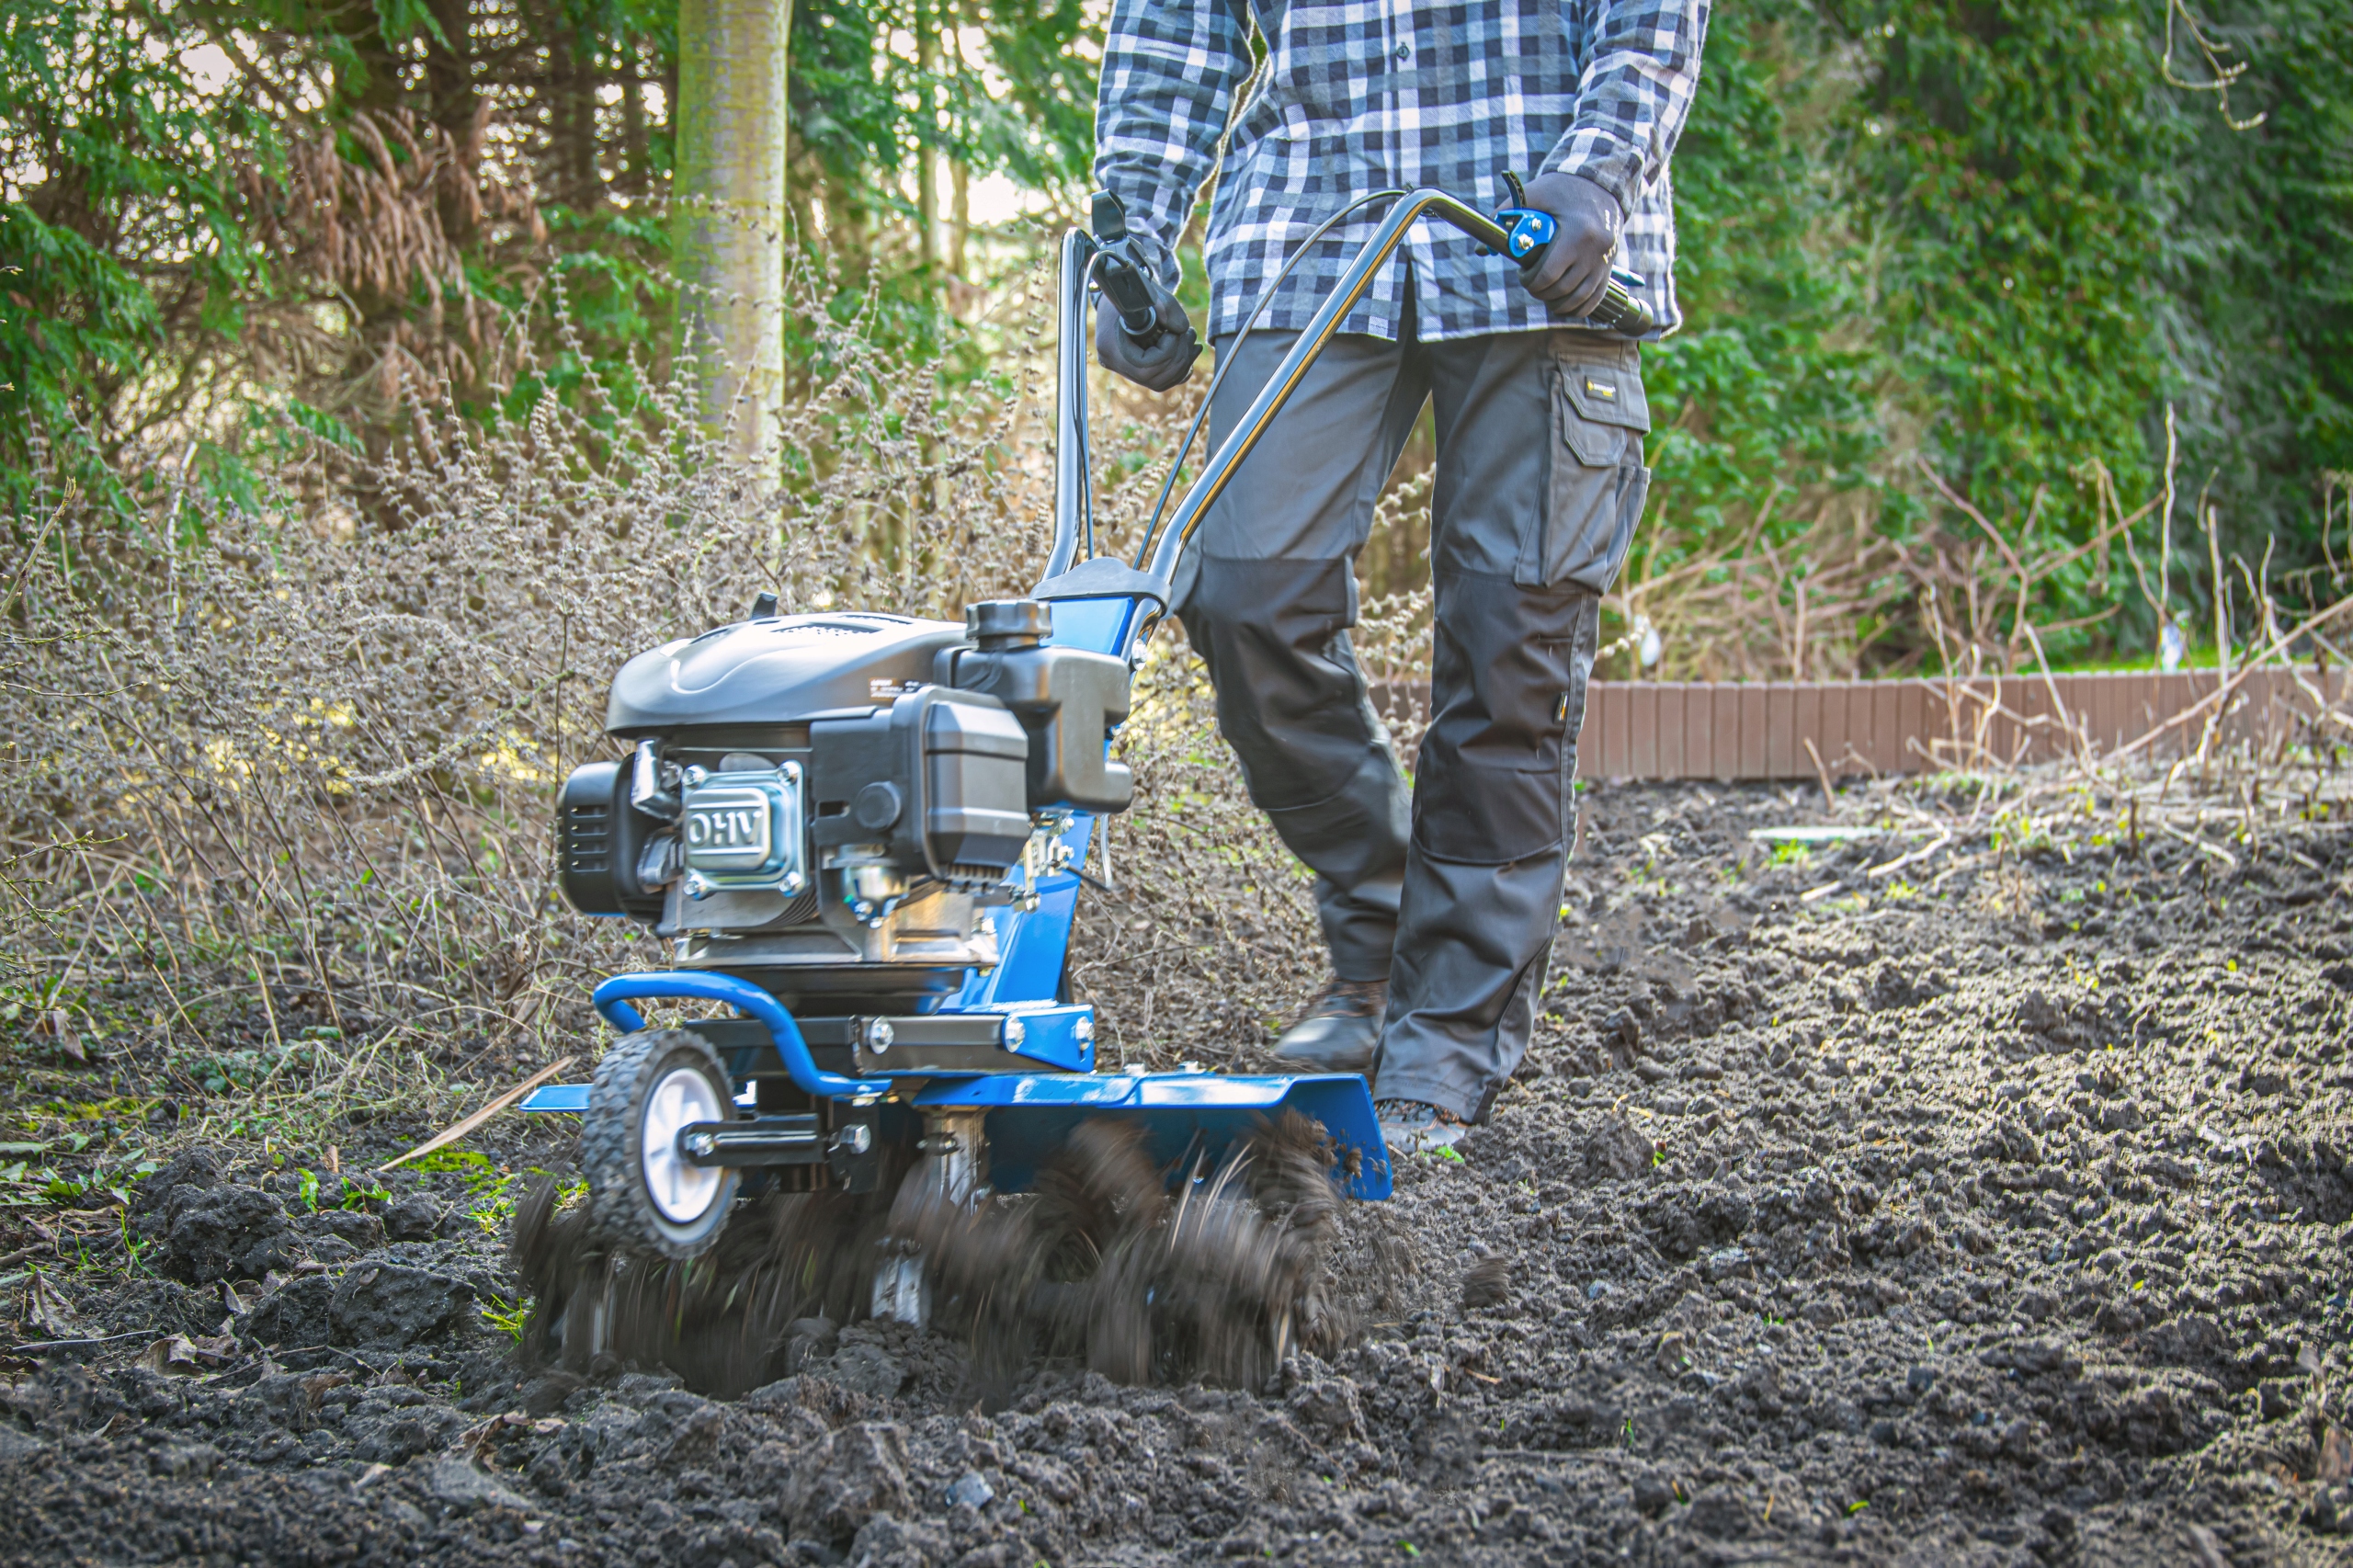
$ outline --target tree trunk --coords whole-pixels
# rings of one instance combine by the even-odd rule
[[[618,187],[632,195],[642,195],[648,187],[648,140],[643,104],[643,83],[641,75],[642,64],[634,55],[634,45],[622,75],[621,118],[622,121],[620,172],[615,183]]]
[[[970,182],[968,166],[960,160],[951,164],[951,222],[948,265],[949,273],[960,279],[967,278],[967,245],[970,225]]]
[[[961,158],[950,159],[950,214],[946,267],[949,275],[960,280],[966,280],[966,251],[970,224],[969,167]],[[944,28],[951,65],[958,81],[967,80],[961,46],[962,11],[952,0],[944,0],[949,6]]]
[[[699,417],[710,432],[724,435],[730,454],[772,468],[776,460],[774,408],[783,391],[783,245],[787,131],[787,75],[790,0],[680,0],[675,255],[680,298],[680,350],[693,357]]]
[[[579,210],[592,210],[602,204],[605,189],[597,164],[597,91],[599,84],[595,36],[587,29],[559,23],[551,39],[551,151],[554,177],[551,182],[563,203]]]
[[[916,0],[914,14],[919,82],[919,111],[916,150],[920,260],[926,274],[931,272],[938,258],[938,203],[936,154],[930,141],[937,130],[932,79],[938,68],[938,29],[936,6]]]

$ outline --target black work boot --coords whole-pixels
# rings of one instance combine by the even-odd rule
[[[1386,980],[1353,982],[1330,979],[1276,1044],[1273,1054],[1277,1063],[1294,1072],[1362,1073],[1371,1065],[1384,1019],[1388,992]]]

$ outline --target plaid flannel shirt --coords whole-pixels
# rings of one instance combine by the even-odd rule
[[[1291,250],[1346,200],[1383,188],[1437,186],[1494,211],[1508,199],[1500,175],[1567,170],[1615,195],[1626,217],[1618,265],[1642,274],[1662,333],[1680,323],[1672,280],[1675,244],[1668,161],[1696,87],[1710,0],[1116,0],[1106,42],[1098,100],[1097,176],[1159,242],[1166,281],[1177,280],[1174,247],[1226,132],[1233,97],[1253,75],[1247,3],[1267,44],[1264,81],[1236,118],[1218,176],[1205,253],[1211,284],[1211,336],[1235,332]],[[1517,265],[1427,220],[1417,224],[1397,253],[1411,267],[1386,267],[1342,329],[1394,339],[1403,315],[1403,278],[1412,278],[1417,335],[1426,340],[1568,324],[1521,287]],[[1266,327],[1302,330],[1382,214],[1378,206],[1338,225],[1294,271],[1259,321]]]

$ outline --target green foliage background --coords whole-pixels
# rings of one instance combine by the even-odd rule
[[[2231,113],[2263,123],[2234,131],[2215,97],[2165,80],[2165,8],[2109,0],[1765,2],[1714,13],[1699,97],[1676,160],[1683,298],[1693,325],[1649,361],[1660,426],[1653,517],[1669,528],[1688,518],[1685,553],[1756,512],[1778,479],[1786,493],[1871,490],[1876,526],[1898,534],[1935,520],[1907,461],[1915,456],[2034,549],[2087,536],[2097,512],[2085,465],[2104,463],[2129,506],[2163,484],[2165,406],[2175,408],[2183,520],[2211,484],[2225,550],[2285,571],[2321,562],[2325,475],[2353,468],[2353,30],[2325,0],[2234,0],[2201,19],[2247,72],[2232,85]],[[2202,540],[2176,528],[2176,615],[2205,616],[2210,576]],[[2154,614],[2136,597],[2114,623],[2063,650],[2080,654],[2147,652]],[[2114,588],[2087,559],[2057,583],[2054,613],[2083,614]],[[2290,585],[2290,597],[2334,598],[2344,587],[2323,572]],[[2176,76],[2209,77],[2177,21]],[[1806,512],[1793,505],[1768,535],[1794,536]]]
[[[2245,73],[2230,88],[2231,123],[2216,97],[2166,80],[2167,0],[1761,0],[1715,12],[1699,97],[1675,164],[1688,329],[1653,355],[1655,569],[1710,551],[1767,514],[1765,537],[1786,540],[1841,500],[1896,538],[1949,522],[1920,478],[1924,462],[2032,550],[2086,537],[2096,518],[2087,464],[2104,465],[2131,506],[2163,483],[2165,407],[2175,410],[2182,501],[2211,494],[2230,551],[2289,574],[2289,597],[2332,597],[2321,500],[2332,475],[2353,471],[2353,39],[2339,0],[2216,0],[2198,19]],[[560,284],[574,330],[545,336],[533,375],[455,389],[476,414],[520,415],[537,396],[661,373],[670,326],[664,206],[676,68],[676,0],[387,0],[364,7],[321,0],[0,0],[0,484],[21,517],[40,443],[135,515],[153,506],[131,481],[166,456],[218,489],[240,490],[304,431],[379,448],[400,426],[400,409],[365,392],[383,346],[456,332],[433,289],[364,300],[303,270],[265,220],[289,147],[365,115],[404,110],[457,136],[488,105],[492,153],[529,176],[546,238],[458,230],[469,291],[523,320]],[[847,311],[878,301],[914,356],[973,347],[910,236],[907,160],[917,146],[1065,195],[1086,178],[1097,24],[1076,0],[801,0],[794,17],[792,202],[805,234],[821,234]],[[342,358],[290,368],[259,350],[288,310],[335,319]],[[2141,603],[2058,651],[2086,657],[2146,652],[2154,614]],[[2201,538],[2176,528],[2177,611],[2199,624],[2211,585]],[[2088,559],[2051,586],[2053,615],[2086,613],[2121,590]],[[246,74],[209,91],[188,66],[190,50],[226,40]],[[2196,82],[2209,74],[2175,17],[2174,75]],[[926,29],[941,43],[919,64],[904,41]]]

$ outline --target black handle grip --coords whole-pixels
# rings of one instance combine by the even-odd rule
[[[1119,256],[1107,255],[1097,274],[1106,295],[1120,320],[1122,332],[1146,350],[1155,346],[1168,332],[1160,320],[1159,304],[1165,292],[1153,278]]]
[[[1644,279],[1639,275],[1613,267],[1601,301],[1587,312],[1586,319],[1597,327],[1637,338],[1653,331],[1657,324],[1647,305],[1631,291],[1644,286]],[[1547,243],[1520,262],[1524,277],[1532,276],[1540,266],[1552,242]]]
[[[1135,252],[1135,238],[1129,230],[1124,206],[1116,194],[1104,189],[1094,194],[1091,204],[1093,236],[1101,256],[1096,271],[1104,293],[1119,318],[1123,334],[1148,351],[1169,334],[1161,321],[1161,304],[1168,296]]]
[[[1604,327],[1629,336],[1640,337],[1655,329],[1657,323],[1646,304],[1633,296],[1620,279],[1621,276],[1614,270],[1602,301],[1589,314],[1588,319]]]

